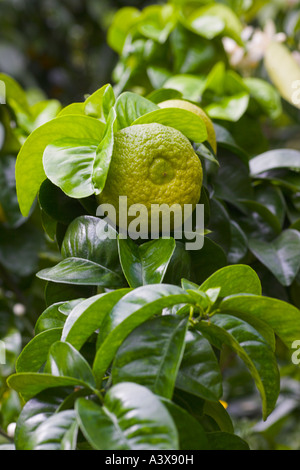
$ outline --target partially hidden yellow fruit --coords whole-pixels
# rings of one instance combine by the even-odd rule
[[[6,220],[5,214],[3,209],[0,203],[0,223],[3,222],[7,221]]]
[[[270,79],[278,90],[281,96],[287,101],[300,109],[299,89],[300,87],[300,67],[289,50],[286,46],[277,42],[271,42],[265,51],[264,62],[265,66]],[[295,98],[297,94],[298,98]]]
[[[202,183],[202,168],[201,163],[190,142],[182,133],[174,128],[155,123],[150,124],[134,125],[121,130],[116,133],[113,153],[110,167],[104,189],[97,199],[100,204],[111,204],[116,210],[118,226],[120,224],[119,203],[120,196],[127,196],[127,207],[137,204],[141,204],[147,208],[147,221],[151,222],[151,204],[161,205],[165,204],[169,206],[176,204],[182,208],[186,204],[191,204],[194,208],[199,201]],[[128,223],[132,220],[128,216]]]
[[[159,103],[158,107],[165,108],[179,108],[187,110],[192,112],[202,118],[206,126],[208,137],[207,141],[211,146],[216,155],[217,150],[217,146],[215,130],[213,124],[211,120],[204,110],[198,106],[185,100],[175,99],[173,100],[169,100]]]
[[[219,400],[220,403],[226,410],[228,406],[228,403],[222,400]]]

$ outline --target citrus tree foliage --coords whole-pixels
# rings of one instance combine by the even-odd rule
[[[279,373],[275,352],[275,335],[279,337],[288,350],[300,333],[297,326],[298,308],[288,303],[262,294],[261,283],[254,269],[239,262],[247,254],[249,241],[242,227],[246,211],[240,209],[240,217],[231,222],[224,200],[209,191],[212,181],[218,187],[218,168],[222,169],[222,158],[235,158],[242,168],[249,187],[253,190],[251,182],[261,170],[259,162],[267,165],[268,155],[257,156],[251,174],[245,156],[222,129],[217,131],[219,149],[217,157],[206,142],[207,135],[204,124],[187,111],[176,122],[176,110],[159,108],[153,101],[127,92],[115,98],[111,85],[106,85],[84,101],[65,108],[53,119],[33,130],[22,146],[18,156],[16,170],[18,196],[23,216],[27,216],[37,194],[46,232],[55,239],[60,247],[61,261],[38,272],[37,276],[47,282],[45,296],[47,308],[37,319],[34,338],[27,343],[16,361],[16,372],[8,378],[8,386],[18,392],[25,403],[17,423],[15,445],[17,449],[69,449],[80,448],[109,449],[172,449],[247,448],[247,444],[235,435],[230,417],[219,401],[223,396],[223,381],[220,366],[220,352],[225,345],[243,361],[253,379],[261,398],[262,415],[265,420],[275,407],[279,392]],[[103,190],[111,158],[115,131],[138,122],[155,121],[157,115],[161,123],[176,127],[192,141],[207,173],[201,199],[205,203],[210,234],[205,237],[204,248],[196,252],[186,252],[184,243],[171,238],[145,241],[138,247],[134,241],[99,237],[99,225],[105,233],[108,229],[106,222],[96,217],[95,196]],[[227,240],[216,227],[228,218]],[[289,235],[296,244],[298,231],[289,229],[280,237]],[[239,197],[236,208],[247,206]],[[244,250],[241,257],[239,250],[242,237]],[[259,204],[254,198],[247,204]],[[102,170],[100,179],[97,172],[100,165]]]
[[[249,449],[249,444],[238,436],[232,418],[223,405],[230,374],[234,375],[236,362],[230,367],[232,357],[236,357],[248,374],[237,379],[242,386],[253,384],[260,399],[260,415],[265,422],[274,410],[280,393],[280,362],[290,361],[294,341],[300,339],[299,306],[300,239],[299,186],[300,151],[285,146],[283,137],[275,140],[276,131],[299,124],[298,110],[279,96],[279,91],[259,74],[247,78],[230,66],[222,41],[222,37],[229,37],[242,47],[240,14],[256,17],[252,9],[245,11],[241,2],[207,3],[174,1],[140,11],[132,7],[117,12],[108,35],[108,43],[121,56],[114,75],[115,86],[106,84],[87,97],[64,107],[54,100],[31,101],[19,85],[8,76],[0,75],[7,88],[7,105],[1,108],[1,162],[16,162],[16,189],[13,175],[1,185],[2,224],[0,238],[0,253],[11,253],[14,263],[0,257],[0,265],[14,270],[14,292],[23,281],[43,283],[45,303],[34,316],[34,336],[6,313],[12,308],[15,298],[0,305],[9,320],[0,331],[6,344],[18,345],[9,350],[10,366],[1,370],[4,407],[8,410],[3,429],[13,419],[18,419],[13,448],[62,450],[79,449],[115,450],[164,449]],[[201,161],[204,175],[200,201],[205,210],[204,247],[197,251],[186,251],[185,242],[174,237],[138,241],[125,240],[101,218],[96,217],[97,199],[105,187],[117,131],[133,125],[154,122],[175,128],[189,139]],[[170,99],[186,99],[203,107],[214,123],[217,145],[216,153],[209,144],[205,122],[190,111],[173,108],[160,109],[159,103]],[[36,239],[33,252],[23,246],[22,256],[6,247],[11,244],[12,234],[24,241]],[[99,237],[99,230],[103,234],[109,231],[112,237]],[[36,219],[40,215],[45,236]]]

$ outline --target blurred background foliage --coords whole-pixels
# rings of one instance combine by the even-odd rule
[[[117,9],[129,5],[141,8],[152,2],[133,0],[63,0],[30,0],[25,2],[21,0],[0,0],[0,70],[12,76],[26,89],[36,87],[44,91],[48,97],[58,99],[64,104],[81,99],[84,94],[92,92],[102,84],[110,81],[112,68],[116,61],[116,55],[107,44],[106,39],[107,29]]]
[[[16,196],[14,171],[16,156],[26,136],[39,125],[56,116],[61,107],[75,101],[82,101],[85,95],[93,92],[104,84],[112,81],[122,89],[131,89],[146,94],[159,87],[160,67],[168,65],[171,74],[207,74],[219,59],[238,73],[266,78],[260,59],[255,61],[255,50],[259,49],[265,35],[282,32],[286,35],[286,43],[295,51],[299,50],[300,38],[300,2],[292,0],[224,0],[220,2],[230,7],[246,25],[256,28],[263,33],[246,61],[241,59],[241,50],[228,41],[225,49],[221,41],[198,40],[195,48],[195,34],[189,30],[184,37],[186,49],[179,50],[178,45],[183,37],[182,29],[178,28],[171,41],[176,54],[170,57],[164,45],[138,41],[122,57],[113,39],[107,40],[107,33],[117,11],[123,7],[143,8],[148,5],[166,2],[117,0],[0,0],[0,72],[11,76],[21,85],[20,89],[12,88],[7,97],[7,105],[0,107],[0,339],[6,343],[6,365],[0,365],[0,442],[9,440],[22,405],[15,392],[7,388],[6,379],[14,370],[15,359],[33,334],[33,326],[45,306],[44,283],[34,276],[37,271],[58,261],[59,255],[56,242],[50,237],[44,235],[44,227],[51,233],[51,218],[40,212],[38,201],[27,219],[20,215]],[[257,395],[240,361],[224,350],[223,362],[227,386],[224,397],[229,403],[228,410],[235,421],[237,432],[248,441],[252,449],[300,449],[300,406],[299,373],[282,352],[282,392],[276,409],[266,424],[260,421],[260,410]],[[299,112],[288,103],[282,101],[286,116],[274,125],[265,127],[272,145],[299,148]],[[235,134],[250,145],[262,145],[262,152],[267,147],[262,133],[257,140],[250,136],[258,131],[257,125],[244,118],[234,124]],[[58,287],[47,285],[47,295],[52,302],[61,300]],[[195,6],[206,2],[198,0],[172,0],[177,5]],[[17,106],[22,101],[26,101],[31,113],[31,120]],[[293,209],[299,210],[299,191],[293,194]],[[127,81],[120,82],[124,75],[127,66],[133,71]],[[152,83],[147,72],[147,59],[152,65]],[[299,300],[300,280],[296,279],[295,296]],[[270,32],[270,20],[276,29]],[[275,284],[280,298],[280,284]],[[235,366],[227,370],[228,363]],[[153,70],[156,59],[158,68]],[[57,206],[64,202],[60,199]],[[193,51],[187,56],[187,50]]]

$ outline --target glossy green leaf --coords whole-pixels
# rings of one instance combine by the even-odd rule
[[[96,404],[83,398],[78,399],[76,403],[76,410],[81,429],[86,438],[95,450],[159,450],[178,449],[178,436],[176,427],[170,415],[164,405],[160,402],[159,398],[146,388],[134,383],[122,383],[111,388],[105,397],[103,408]]]
[[[113,152],[114,144],[114,134],[116,126],[116,112],[114,108],[112,108],[108,116],[103,138],[98,147],[96,152],[96,156],[94,161],[93,166],[92,180],[95,194],[100,194],[104,188],[108,173]]]
[[[254,200],[254,193],[250,176],[249,175],[248,162],[246,162],[237,155],[235,155],[230,152],[222,152],[220,159],[220,167],[218,172],[214,179],[214,188],[215,190],[214,197],[221,200],[228,202],[238,208],[243,213],[248,213],[248,212],[244,205],[238,201],[243,200]]]
[[[67,225],[72,222],[74,218],[81,216],[85,214],[85,210],[78,200],[68,197],[59,187],[55,185],[47,178],[41,185],[38,195],[38,200],[40,207],[45,214],[53,220],[64,225]]]
[[[48,307],[39,317],[36,323],[35,328],[35,334],[38,335],[38,334],[53,328],[62,328],[66,319],[66,315],[60,312],[59,306],[64,304],[64,302],[57,302]]]
[[[143,9],[141,18],[139,22],[137,27],[139,32],[146,37],[154,40],[160,43],[164,43],[167,39],[171,32],[174,28],[176,24],[176,15],[174,9],[172,5],[168,4],[169,5],[151,5]]]
[[[204,415],[210,416],[217,424],[222,432],[234,433],[234,427],[230,416],[224,407],[220,402],[205,401],[203,411]]]
[[[60,284],[53,282],[48,281],[45,286],[45,302],[47,307],[51,306],[52,304],[60,302],[64,302],[81,298],[88,298],[88,297],[96,294],[96,287],[92,286],[83,285],[83,286],[71,284]]]
[[[24,111],[29,113],[29,107],[28,100],[26,94],[26,93],[16,80],[15,80],[10,76],[6,74],[2,73],[0,73],[0,79],[5,85],[6,96],[6,100],[8,104],[12,101],[13,101],[19,104],[24,110]]]
[[[189,18],[184,20],[184,24],[192,31],[208,39],[212,39],[219,35],[223,31],[225,27],[225,23],[222,19],[215,16],[207,14],[203,14],[201,10],[194,12]]]
[[[17,450],[30,450],[34,448],[39,432],[39,428],[45,421],[56,413],[64,398],[65,394],[61,393],[56,390],[56,394],[47,392],[41,394],[37,397],[31,399],[24,405],[18,419],[14,438]]]
[[[155,394],[168,398],[172,398],[176,378],[182,357],[185,344],[185,336],[188,323],[188,316],[183,317],[168,315],[164,315],[157,318],[148,320],[133,331],[124,341],[118,351],[113,363],[112,370],[112,381],[114,385],[121,382],[135,382],[150,388]]]
[[[117,231],[103,220],[99,218],[90,216],[83,216],[76,219],[69,225],[64,237],[61,249],[62,257],[67,258],[75,257],[85,259],[101,265],[114,272],[121,277],[123,277],[121,266],[119,260],[117,238]]]
[[[205,79],[201,77],[187,74],[181,74],[173,76],[164,82],[163,87],[167,89],[174,89],[181,93],[183,98],[189,100],[197,102],[199,101],[201,97],[205,87]]]
[[[118,129],[122,129],[130,126],[137,119],[145,114],[153,111],[158,109],[158,106],[149,100],[141,96],[131,92],[123,92],[119,97],[116,102],[115,108],[117,117],[117,123]]]
[[[244,450],[250,451],[249,446],[246,441],[245,441],[236,435],[225,432],[221,432],[217,431],[218,432],[211,432],[207,433],[207,437],[209,444],[211,450],[235,450],[239,451]]]
[[[266,81],[259,78],[248,77],[244,79],[244,83],[246,84],[250,91],[250,96],[254,98],[260,106],[263,111],[270,117],[274,119],[278,118],[282,111],[281,99],[278,92],[271,84]]]
[[[189,139],[196,142],[204,142],[207,138],[207,133],[206,126],[202,118],[188,110],[177,108],[162,108],[143,115],[134,121],[131,125],[148,124],[153,122],[172,127],[180,131]]]
[[[251,214],[258,214],[263,220],[265,222],[269,225],[274,232],[275,234],[279,234],[281,230],[281,224],[278,218],[274,214],[267,206],[256,201],[240,199],[238,202],[243,206],[247,208]]]
[[[244,265],[235,265],[233,266],[227,266],[217,271],[201,284],[199,290],[206,292],[209,288],[221,287],[220,298],[239,293],[246,293],[250,294],[261,295],[261,284],[259,278],[254,270],[250,266]]]
[[[191,255],[192,273],[189,279],[198,284],[203,282],[211,275],[216,271],[221,268],[227,265],[227,261],[225,252],[219,245],[215,243],[211,240],[205,236],[204,246],[201,250],[197,250],[191,251]]]
[[[236,222],[231,220],[230,222],[231,234],[231,242],[228,254],[227,255],[228,262],[231,264],[238,264],[244,259],[247,254],[248,250],[248,240],[244,232]]]
[[[197,331],[188,331],[185,338],[186,343],[183,358],[180,367],[176,382],[176,387],[205,399],[213,401],[221,399],[222,393],[222,378],[217,359],[209,342]]]
[[[121,54],[126,40],[127,34],[130,32],[131,28],[135,26],[141,16],[141,12],[137,8],[129,7],[124,7],[116,12],[114,16],[113,21],[108,31],[107,39],[109,46],[119,54]]]
[[[176,245],[175,249],[168,266],[164,279],[164,283],[174,284],[180,286],[181,284],[181,279],[185,278],[189,279],[191,275],[191,267],[192,265],[190,252],[186,251],[185,246],[180,240],[176,240]]]
[[[17,373],[10,376],[7,381],[9,386],[21,394],[25,401],[27,401],[41,392],[48,389],[59,387],[65,387],[69,386],[73,387],[78,386],[86,386],[86,384],[73,377],[69,377],[55,376],[51,374],[42,373],[26,372]]]
[[[171,416],[177,428],[178,433],[179,437],[179,446],[180,450],[208,450],[209,447],[207,438],[204,430],[201,424],[191,415],[185,410],[170,400],[164,398],[160,398],[162,402],[167,409]]]
[[[115,103],[115,98],[112,86],[109,84],[104,85],[104,86],[97,90],[87,98],[84,104],[84,111],[86,115],[96,118],[105,123],[106,123],[111,108]]]
[[[92,178],[94,162],[96,158],[96,152],[98,145],[98,140],[71,138],[66,138],[52,141],[46,148],[43,155],[43,162],[45,173],[51,182],[62,189],[67,196],[78,199],[87,197],[93,194],[95,189],[93,183]]]
[[[249,163],[251,174],[254,176],[267,171],[279,168],[300,168],[300,153],[298,150],[288,149],[274,149],[257,156],[251,159]]]
[[[269,269],[282,285],[287,286],[291,285],[297,274],[300,268],[300,234],[297,230],[287,229],[280,234],[276,239],[271,242],[267,242],[256,239],[249,239],[249,247],[252,252],[259,260],[263,264]]]
[[[236,122],[241,118],[246,111],[248,107],[249,101],[249,96],[247,92],[242,92],[231,96],[225,97],[219,102],[212,103],[205,107],[205,110],[211,119],[218,119]]]
[[[218,147],[221,147],[231,151],[232,152],[240,156],[247,165],[249,158],[247,153],[244,149],[239,146],[229,131],[224,127],[217,123],[214,123],[214,127],[216,134],[216,138]]]
[[[85,115],[84,108],[84,102],[74,102],[64,107],[59,113],[57,117],[60,117],[68,115]]]
[[[210,319],[210,323],[201,322],[198,326],[203,335],[219,348],[223,343],[227,344],[231,349],[233,349],[245,363],[251,374],[261,395],[264,420],[273,411],[279,394],[279,373],[274,354],[270,346],[265,340],[253,327],[242,320],[227,314],[214,314]]]
[[[95,380],[91,369],[86,359],[70,344],[62,341],[58,341],[53,343],[49,350],[47,361],[45,367],[45,372],[57,377],[71,377],[78,380],[81,383],[87,384],[92,390],[95,385]]]
[[[101,325],[106,315],[111,311],[114,306],[123,296],[129,292],[129,289],[121,289],[115,291],[97,295],[89,298],[82,302],[73,309],[66,320],[62,333],[61,340],[69,343],[79,350],[85,342]]]
[[[46,451],[55,450],[53,451],[62,450],[75,450],[76,439],[77,435],[77,430],[76,415],[74,410],[65,410],[53,415],[46,419],[38,426],[36,428],[30,439],[30,445],[27,444],[24,450],[42,450]],[[73,435],[75,432],[75,440]]]
[[[300,311],[293,305],[277,299],[270,298],[265,296],[261,297],[254,295],[241,294],[243,295],[233,295],[226,298],[220,303],[219,307],[222,312],[227,312],[234,316],[235,313],[246,313],[268,324],[275,332],[287,347],[289,349],[291,348],[293,341],[300,339],[300,325],[299,321],[300,315]]]
[[[59,117],[51,121],[36,129],[27,139],[21,149],[18,156],[16,166],[16,173],[17,193],[21,211],[24,216],[28,215],[30,209],[42,182],[47,178],[43,167],[43,154],[45,149],[50,143],[59,139],[74,139],[74,135],[78,139],[90,140],[100,142],[104,131],[104,124],[97,120],[87,116],[74,115]]]
[[[60,339],[62,331],[62,328],[53,328],[42,332],[35,336],[24,348],[18,358],[16,365],[16,372],[38,372],[43,365],[46,361],[48,355],[49,349],[52,344]]]
[[[63,260],[55,266],[51,268],[47,268],[42,270],[37,273],[37,277],[41,279],[58,283],[101,286],[106,287],[110,287],[114,286],[118,287],[124,285],[124,282],[119,274],[110,270],[104,266],[82,258],[71,257]]]
[[[182,98],[182,94],[176,90],[172,89],[169,89],[161,88],[155,90],[148,95],[147,98],[149,100],[156,104],[158,104],[164,101],[172,99],[180,99]]]
[[[196,9],[188,18],[188,22],[187,24],[191,26],[192,30],[199,34],[211,39],[221,33],[225,36],[228,36],[234,39],[239,45],[243,44],[241,39],[242,25],[238,17],[233,10],[226,5],[218,3],[216,4],[209,4]]]
[[[106,317],[99,334],[97,344],[98,348],[93,365],[93,369],[98,382],[102,379],[103,375],[113,359],[118,349],[128,335],[138,326],[155,315],[161,312],[163,308],[186,302],[192,302],[191,297],[178,287],[169,285],[162,285],[158,284],[140,287],[129,293],[120,300]]]
[[[160,238],[160,239],[150,241],[138,246],[131,239],[122,239],[118,236],[118,241],[120,260],[124,274],[130,286],[134,288],[144,285],[151,284],[161,283],[163,279],[172,256],[175,249],[175,241],[173,238],[167,239]]]

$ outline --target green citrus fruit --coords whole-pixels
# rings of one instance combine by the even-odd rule
[[[128,208],[134,204],[141,204],[147,208],[147,220],[151,222],[151,204],[159,205],[164,204],[171,206],[176,204],[183,208],[184,204],[191,204],[194,208],[200,197],[202,182],[202,166],[189,140],[179,131],[174,128],[155,123],[150,124],[134,125],[121,130],[116,133],[113,153],[110,167],[105,187],[97,199],[100,204],[110,203],[116,209],[118,226],[120,224],[119,211],[119,196],[126,196]]]
[[[205,111],[198,106],[185,100],[173,99],[175,100],[169,100],[159,103],[159,107],[164,108],[180,108],[185,109],[192,112],[202,118],[206,126],[208,136],[207,140],[211,146],[215,154],[217,150],[216,136],[213,124],[211,120],[205,112]]]
[[[278,90],[282,97],[290,103],[299,108],[300,108],[299,100],[293,99],[296,94],[297,88],[299,89],[300,77],[300,67],[289,50],[285,45],[275,42],[271,42],[265,53],[264,62],[266,69],[271,80]]]

